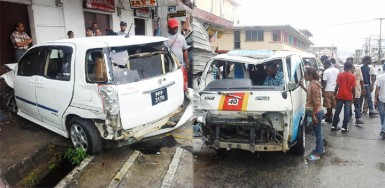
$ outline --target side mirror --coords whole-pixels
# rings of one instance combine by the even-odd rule
[[[288,90],[291,91],[292,91],[296,88],[297,84],[293,81],[289,81],[288,86]]]

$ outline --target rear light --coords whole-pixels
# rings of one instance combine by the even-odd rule
[[[119,114],[119,103],[118,94],[115,88],[111,86],[107,85],[99,85],[99,94],[102,96],[103,100],[104,111],[109,115],[110,115],[114,116]]]
[[[183,73],[183,78],[184,88],[184,92],[188,91],[187,90],[187,84],[188,80],[187,71],[185,68],[185,67],[182,66],[181,68]]]

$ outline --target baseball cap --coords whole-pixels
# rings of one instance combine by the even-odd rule
[[[121,21],[120,24],[120,26],[127,26],[127,23],[125,21]]]
[[[179,25],[177,20],[173,18],[169,20],[168,21],[168,26],[171,28],[179,27],[177,26]]]

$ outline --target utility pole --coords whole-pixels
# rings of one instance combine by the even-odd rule
[[[385,19],[385,18],[378,18],[380,21],[380,27],[379,42],[379,46],[378,57],[378,61],[380,65],[381,55],[381,42],[382,44],[381,39],[381,34],[382,24],[382,20]]]

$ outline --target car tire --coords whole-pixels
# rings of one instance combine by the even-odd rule
[[[304,126],[302,125],[300,125],[298,129],[297,137],[296,141],[298,142],[291,148],[291,152],[296,155],[303,155],[305,151],[305,133]]]
[[[229,151],[225,148],[218,148],[220,149],[215,149],[216,153],[218,157],[225,157],[229,156],[230,152],[231,151]]]
[[[7,108],[8,112],[12,113],[13,114],[17,114],[18,108],[16,102],[15,96],[13,94],[8,100],[6,106],[7,104]]]
[[[79,148],[85,151],[86,151],[86,153],[90,155],[94,155],[100,153],[102,150],[102,142],[101,137],[99,132],[95,126],[92,122],[92,121],[79,118],[73,118],[69,123],[69,133],[70,139],[72,143],[75,148]]]

